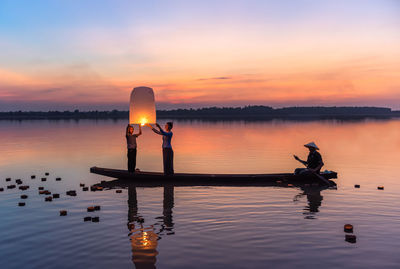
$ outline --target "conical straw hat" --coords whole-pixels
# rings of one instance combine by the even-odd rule
[[[303,145],[306,147],[311,148],[309,147],[314,148],[318,150],[319,150],[319,149],[315,143],[314,142],[310,142],[310,143]]]

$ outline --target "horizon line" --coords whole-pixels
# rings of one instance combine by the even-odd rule
[[[366,105],[356,106],[347,106],[339,105],[325,106],[321,105],[311,106],[288,106],[276,107],[265,105],[246,105],[242,106],[212,106],[196,107],[182,108],[160,109],[156,109],[156,111],[165,111],[188,110],[198,110],[214,108],[223,109],[230,109],[234,108],[235,109],[240,108],[242,109],[248,107],[258,107],[271,108],[275,110],[290,108],[365,108],[384,109],[388,109],[392,112],[399,112],[400,109],[394,109],[390,107],[382,106],[370,106]],[[97,109],[91,110],[82,110],[78,108],[73,109],[61,110],[16,110],[0,111],[0,113],[26,113],[30,112],[37,113],[62,112],[74,112],[78,113],[91,112],[110,112],[114,111],[123,112],[129,112],[129,109],[125,110],[115,109],[108,109],[101,110]]]

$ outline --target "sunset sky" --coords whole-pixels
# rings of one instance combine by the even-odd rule
[[[149,86],[154,89],[158,108],[217,106],[237,106],[260,104],[277,107],[297,105],[362,105],[385,106],[400,110],[400,0],[275,0],[205,0],[199,1],[183,0],[147,1],[55,0],[0,0],[0,111],[16,110],[115,109],[128,109],[130,91],[137,86]]]

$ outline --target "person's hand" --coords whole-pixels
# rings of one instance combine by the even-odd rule
[[[157,122],[156,125],[158,128],[162,128],[161,127]]]
[[[293,156],[295,160],[299,160],[299,157],[295,155],[293,155]]]

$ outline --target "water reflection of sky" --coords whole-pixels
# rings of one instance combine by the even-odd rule
[[[377,267],[382,265],[395,268],[399,261],[395,250],[399,248],[398,218],[400,205],[398,195],[400,188],[397,178],[397,165],[400,159],[400,121],[334,122],[224,122],[220,123],[198,122],[176,122],[174,129],[174,145],[177,171],[222,172],[279,172],[292,171],[298,164],[290,157],[294,153],[305,157],[306,151],[301,144],[314,140],[320,147],[327,169],[339,171],[338,190],[321,190],[314,188],[246,187],[222,187],[128,188],[118,195],[115,191],[81,192],[79,183],[93,184],[105,179],[88,173],[89,167],[94,165],[121,168],[125,167],[124,121],[40,121],[4,122],[0,123],[2,153],[0,157],[0,170],[2,177],[22,178],[31,188],[23,193],[29,196],[26,207],[16,207],[22,191],[15,189],[0,193],[0,268],[43,267],[55,265],[61,268],[79,267],[96,268],[143,266],[155,266],[159,268],[219,268],[223,267],[240,268],[246,267],[261,268],[266,264],[279,268],[288,267],[309,268],[323,265],[329,268]],[[138,166],[143,170],[161,170],[160,137],[146,130],[139,140]],[[54,193],[61,193],[61,199],[45,204],[44,197],[37,194],[37,187],[43,185]],[[356,245],[344,242],[343,227],[344,223],[353,223],[357,237]],[[100,223],[84,223],[83,217],[89,215],[85,208],[95,204],[101,205],[101,211],[91,214],[100,216]],[[77,189],[78,197],[65,197],[65,190]],[[46,170],[51,172],[47,182],[40,182],[40,178]],[[68,217],[58,217],[60,208],[68,210]],[[385,191],[377,191],[377,185],[385,185]],[[39,179],[31,180],[30,174],[37,174]],[[59,183],[53,179],[57,176],[63,177]],[[356,183],[361,185],[360,190],[353,187]]]

